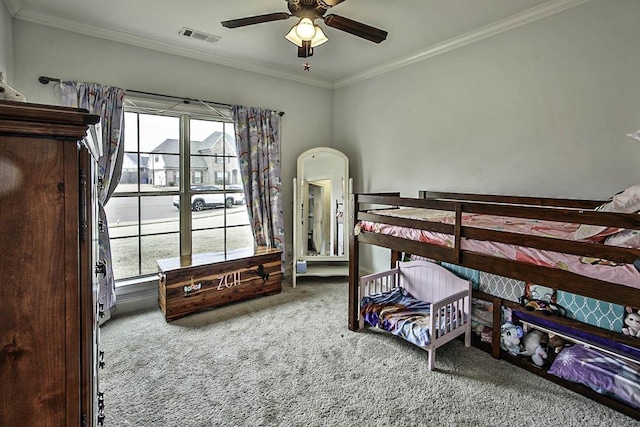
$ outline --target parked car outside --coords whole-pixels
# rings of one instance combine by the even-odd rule
[[[198,186],[192,186],[190,189],[196,193],[191,196],[191,210],[196,211],[201,211],[206,208],[210,208],[225,207],[230,208],[236,205],[240,205],[246,203],[242,186],[227,186],[227,190],[225,193],[222,186],[210,185],[200,185]],[[179,195],[173,196],[173,204],[178,210],[180,207]]]

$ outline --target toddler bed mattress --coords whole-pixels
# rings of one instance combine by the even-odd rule
[[[360,304],[361,314],[369,325],[380,328],[404,339],[422,348],[427,349],[431,342],[430,324],[431,320],[431,303],[418,300],[402,287],[396,287],[390,291],[366,296],[362,299]],[[455,312],[452,316],[443,316],[444,322],[455,321],[457,317]],[[448,323],[439,326],[443,333],[449,330],[450,326]]]
[[[620,265],[613,263],[604,263],[580,256],[496,242],[475,240],[463,238],[461,242],[461,249],[471,252],[505,258],[572,272],[580,275],[640,289],[640,272],[632,265]],[[578,224],[466,213],[462,217],[463,226],[531,235],[571,240],[579,226]],[[454,235],[360,220],[357,229],[377,233],[453,248],[454,244]],[[400,208],[394,209],[377,210],[371,213],[396,217],[449,224],[455,224],[455,212],[419,208]]]

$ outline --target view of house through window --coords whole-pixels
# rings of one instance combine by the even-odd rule
[[[156,259],[180,257],[180,233],[191,233],[192,254],[224,252],[253,247],[253,237],[249,222],[235,145],[235,131],[232,123],[181,114],[174,115],[156,114],[130,109],[125,114],[125,152],[120,182],[106,207],[113,260],[113,269],[116,280],[133,278],[157,273]],[[186,230],[180,223],[180,177],[189,177],[190,191],[183,197],[190,205],[183,207],[191,211],[191,228]],[[180,151],[182,128],[186,123],[189,127],[190,171],[181,171]]]

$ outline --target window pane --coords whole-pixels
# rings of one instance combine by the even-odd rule
[[[224,252],[224,229],[217,229],[215,230],[193,231],[192,234],[192,253],[197,254],[215,252]]]
[[[136,152],[124,152],[121,177],[115,192],[138,192],[138,183],[147,184],[149,180],[148,170],[146,166],[148,158],[140,157],[140,154]]]
[[[141,159],[147,160],[144,164],[148,178],[147,185],[141,186],[141,191],[177,191],[177,186],[179,182],[179,147],[180,121],[178,117],[163,116],[144,114],[140,114],[140,143]]]
[[[124,116],[125,122],[124,131],[125,129],[124,140],[124,147],[125,151],[132,152],[138,152],[138,123],[137,118],[139,114],[130,112],[125,112]]]
[[[215,133],[222,133],[225,127],[225,123],[213,121],[192,119],[190,121],[190,141],[205,141]],[[226,132],[229,132],[228,128]],[[211,139],[208,140],[211,142]]]
[[[109,234],[111,239],[123,237],[138,236],[138,196],[130,197],[112,197],[107,203],[105,207],[105,212],[107,216],[107,221],[109,229]],[[137,251],[136,256],[137,259]]]
[[[139,114],[140,128],[140,152],[151,152],[177,154],[179,153],[180,122],[179,117],[165,116],[145,114]]]
[[[192,229],[196,230],[199,229],[216,228],[234,225],[249,225],[249,220],[248,213],[245,205],[244,194],[240,192],[234,193],[220,191],[215,193],[197,193],[192,196]]]
[[[254,240],[252,231],[249,225],[245,226],[227,228],[227,251],[244,248],[252,248],[254,245]]]
[[[140,274],[138,261],[139,259],[139,254],[138,237],[118,239],[113,237],[113,233],[110,240],[112,255],[112,262],[114,277],[116,279],[124,279],[138,276]],[[112,229],[110,225],[109,230],[111,234]]]
[[[194,230],[192,233],[192,242],[193,254],[216,252],[224,252],[224,229],[217,229],[213,230]],[[238,227],[230,227],[226,229],[226,252],[239,249],[253,248],[254,244],[253,235],[250,226],[242,226]]]
[[[203,230],[193,231],[192,238],[193,253],[196,254],[200,253],[221,252],[225,251],[224,244],[224,229],[217,229],[215,230]],[[226,252],[239,249],[253,248],[254,244],[253,235],[250,226],[244,226],[240,227],[232,227],[226,229]]]
[[[141,239],[141,246],[142,266],[141,275],[158,273],[158,267],[156,261],[158,259],[170,258],[179,256],[179,233],[156,236],[143,236]]]
[[[179,232],[179,211],[174,204],[174,197],[178,200],[178,196],[146,196],[141,197],[141,235],[174,232]]]
[[[142,189],[142,191],[178,191],[179,181],[180,183],[179,164],[179,155],[163,154],[152,154],[149,155],[148,166],[147,166],[150,185]]]

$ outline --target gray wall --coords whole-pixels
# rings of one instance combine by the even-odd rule
[[[0,72],[2,72],[5,77],[6,82],[11,85],[13,82],[14,73],[13,64],[13,34],[12,17],[4,2],[0,0]]]
[[[350,158],[355,191],[401,191],[403,195],[414,197],[420,189],[451,191],[587,198],[605,198],[631,185],[640,183],[640,143],[625,135],[640,128],[640,0],[594,0],[579,6],[419,63],[335,90],[333,106],[333,147],[343,150]],[[387,251],[363,249],[363,265],[376,270],[388,267]]]
[[[287,248],[291,249],[292,229],[292,180],[296,174],[296,161],[299,154],[313,147],[330,145],[331,139],[331,90],[239,70],[78,34],[22,21],[14,21],[15,69],[18,74],[14,80],[16,87],[20,89],[30,102],[59,103],[59,94],[51,83],[45,86],[38,82],[38,76],[43,75],[70,80],[89,81],[136,90],[235,104],[266,108],[285,112],[282,122],[282,159],[283,203],[287,242]]]
[[[13,23],[13,64],[5,46],[0,52],[0,66],[14,65],[16,75],[9,81],[33,102],[58,102],[52,86],[39,85],[36,78],[43,74],[75,80],[95,81],[127,88],[287,111],[283,121],[283,188],[286,231],[290,247],[292,212],[291,181],[295,174],[297,155],[310,148],[329,145],[349,155],[355,191],[401,191],[404,196],[416,196],[419,189],[567,197],[605,198],[626,187],[640,182],[640,143],[625,136],[640,127],[640,24],[640,0],[593,0],[582,5],[415,64],[333,91],[63,31],[18,20]],[[377,269],[387,267],[386,253],[363,249],[365,267]],[[313,110],[313,120],[304,112]],[[12,19],[2,16],[3,23]]]

